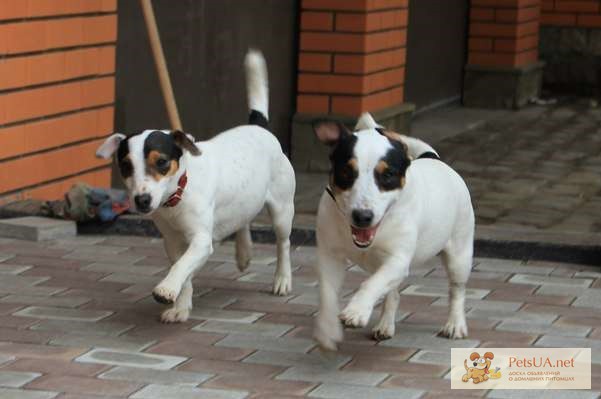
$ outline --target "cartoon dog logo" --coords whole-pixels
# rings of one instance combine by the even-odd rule
[[[502,377],[498,367],[492,372],[490,370],[491,364],[491,360],[495,358],[493,352],[487,352],[481,357],[479,353],[475,352],[470,354],[470,359],[472,367],[468,367],[468,360],[465,358],[464,365],[467,373],[463,375],[462,380],[464,382],[468,382],[471,378],[474,384],[486,381],[490,378],[495,379]]]

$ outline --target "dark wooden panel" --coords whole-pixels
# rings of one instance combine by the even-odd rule
[[[463,69],[466,59],[468,8],[468,0],[410,0],[409,23],[408,31],[405,100],[416,104],[418,109],[435,105],[459,97],[462,90]]]
[[[200,139],[209,138],[221,131],[246,122],[248,116],[244,78],[243,58],[250,45],[263,50],[268,63],[270,86],[270,117],[272,129],[287,150],[289,146],[290,121],[295,108],[298,0],[154,0],[153,4],[184,129]],[[117,61],[117,107],[116,130],[127,133],[142,129],[168,127],[168,121],[140,7],[138,1],[119,0],[119,25]]]

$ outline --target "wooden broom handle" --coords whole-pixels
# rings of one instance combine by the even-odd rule
[[[179,130],[183,130],[174,96],[173,90],[160,38],[152,5],[150,0],[140,0],[141,5],[147,29],[156,67],[160,82],[161,88],[172,129]]]

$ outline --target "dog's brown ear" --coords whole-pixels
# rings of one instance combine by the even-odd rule
[[[494,359],[494,354],[491,352],[487,352],[484,354],[484,358],[490,359]]]
[[[351,133],[349,129],[342,123],[338,121],[326,120],[318,120],[313,122],[313,129],[318,139],[323,143],[329,146],[332,146],[339,142],[342,138],[350,135]]]
[[[179,130],[173,130],[171,134],[177,146],[195,156],[201,155],[201,151],[197,148],[194,142],[190,137],[192,137]]]
[[[480,358],[480,357],[479,353],[476,352],[472,352],[470,356],[470,360],[474,361],[475,360]]]

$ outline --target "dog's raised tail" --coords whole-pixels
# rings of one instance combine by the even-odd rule
[[[249,124],[258,125],[267,129],[268,121],[268,109],[269,101],[268,82],[266,61],[262,53],[258,50],[254,49],[250,49],[246,55],[244,64],[245,66],[247,91],[249,111]]]

